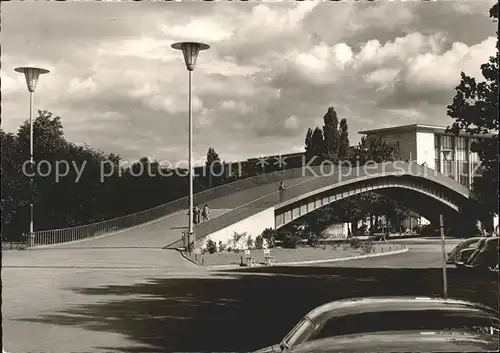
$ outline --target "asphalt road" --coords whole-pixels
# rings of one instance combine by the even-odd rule
[[[407,241],[412,249],[406,254],[361,261],[356,260],[319,266],[274,267],[236,271],[207,272],[187,267],[183,273],[174,273],[165,268],[147,269],[121,269],[109,270],[83,269],[78,270],[60,269],[67,275],[53,277],[59,281],[50,283],[50,276],[55,270],[45,269],[47,278],[39,285],[61,288],[58,297],[51,297],[34,283],[29,285],[33,300],[26,302],[18,301],[10,295],[8,309],[4,298],[4,344],[8,351],[19,353],[31,351],[60,352],[102,352],[249,351],[277,342],[306,312],[323,303],[344,298],[383,295],[440,295],[442,291],[442,274],[439,257],[440,241],[431,240]],[[481,302],[491,306],[498,306],[498,279],[464,273],[450,267],[448,271],[449,296]],[[2,276],[24,278],[20,269],[3,269]]]

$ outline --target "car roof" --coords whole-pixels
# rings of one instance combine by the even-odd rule
[[[357,334],[326,338],[303,343],[292,348],[288,353],[334,353],[338,352],[349,353],[396,352],[475,352],[498,351],[498,336],[466,330],[440,331],[428,331],[416,330],[414,331],[393,331],[369,333]]]
[[[429,310],[471,310],[482,311],[495,317],[499,317],[497,311],[484,305],[477,303],[455,299],[434,298],[432,297],[399,296],[397,297],[371,297],[353,298],[329,302],[318,307],[309,312],[306,317],[313,321],[326,320],[336,317],[373,312],[396,311]]]

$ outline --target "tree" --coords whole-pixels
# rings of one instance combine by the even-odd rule
[[[393,161],[398,159],[398,154],[397,150],[394,145],[389,144],[381,137],[370,139],[365,138],[367,137],[362,137],[361,141],[355,149],[354,152],[353,158],[362,165],[363,165],[370,161],[378,163],[389,161]]]
[[[323,119],[324,119],[323,134],[324,138],[325,158],[333,162],[337,164],[338,160],[339,140],[338,121],[337,113],[333,107],[329,107]]]
[[[307,129],[305,140],[305,153],[307,161],[309,161],[312,157],[314,155],[313,153],[313,149],[312,140],[313,130],[310,128]]]
[[[498,201],[499,197],[498,178],[500,160],[498,150],[499,141],[498,134],[499,118],[498,120],[499,58],[498,54],[499,48],[499,43],[497,38],[497,55],[489,58],[488,62],[482,65],[481,69],[484,80],[477,82],[475,78],[467,76],[463,71],[461,75],[461,82],[456,88],[456,93],[453,99],[453,103],[448,106],[448,115],[455,120],[452,126],[448,128],[448,132],[456,134],[464,130],[469,135],[482,135],[491,134],[492,138],[482,139],[473,146],[473,150],[478,153],[481,164],[480,171],[480,176],[475,179],[472,187],[477,196],[480,208],[485,215],[491,215],[498,214]],[[495,23],[498,19],[498,1],[490,10],[490,16]]]
[[[28,186],[21,170],[18,155],[16,154],[18,141],[15,135],[6,133],[0,129],[2,151],[1,156],[1,183],[2,187],[1,198],[1,218],[2,226],[9,224],[18,212],[26,206],[27,202],[27,196],[24,191],[28,189]],[[8,239],[16,240],[4,228],[3,237]]]
[[[221,162],[219,156],[212,147],[209,147],[206,158],[206,168],[208,171],[209,184],[209,188],[213,187],[212,186],[213,173],[219,175],[221,170],[219,169],[222,167]]]
[[[344,118],[340,121],[339,130],[338,154],[338,156],[339,160],[347,160],[349,156],[350,144],[348,134],[348,127],[347,120]]]
[[[316,127],[312,134],[311,141],[311,158],[316,158],[317,162],[320,162],[324,160],[326,152],[325,147],[325,143],[322,130],[318,127]]]

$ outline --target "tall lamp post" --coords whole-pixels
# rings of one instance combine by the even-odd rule
[[[26,79],[27,87],[30,93],[30,114],[29,118],[30,130],[30,167],[31,165],[30,190],[31,197],[30,204],[30,222],[29,229],[28,246],[33,246],[34,241],[33,212],[33,179],[34,163],[33,152],[34,148],[33,139],[33,98],[37,82],[40,75],[49,73],[49,70],[37,67],[18,67],[14,71],[24,74]]]
[[[182,50],[185,62],[188,72],[189,82],[188,87],[189,93],[188,97],[189,105],[188,113],[189,117],[189,208],[188,242],[187,246],[189,252],[191,248],[194,244],[195,238],[193,228],[193,182],[192,149],[192,103],[191,96],[192,88],[191,84],[192,76],[192,72],[195,68],[197,57],[200,51],[209,49],[210,47],[208,44],[196,42],[180,42],[172,44],[172,48],[178,50]]]

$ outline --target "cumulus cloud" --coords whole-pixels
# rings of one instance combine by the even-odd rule
[[[476,77],[480,76],[479,67],[495,49],[495,24],[487,19],[488,3],[468,3],[463,6],[448,2],[432,3],[332,3],[310,2],[288,3],[146,3],[142,4],[124,3],[118,7],[108,3],[34,4],[9,2],[2,5],[2,129],[15,132],[28,111],[26,85],[23,77],[12,70],[25,63],[51,68],[51,73],[40,78],[35,98],[36,109],[47,109],[62,117],[67,138],[77,143],[83,143],[133,159],[146,155],[159,159],[184,159],[187,153],[188,129],[188,76],[182,54],[170,47],[173,42],[184,40],[205,41],[211,45],[210,50],[201,52],[192,76],[194,137],[194,153],[202,159],[210,145],[226,160],[302,150],[306,128],[322,125],[322,116],[332,104],[341,118],[348,118],[351,142],[356,144],[358,130],[412,122],[448,124],[445,106],[449,104],[462,71]],[[30,14],[33,21],[23,21]]]

